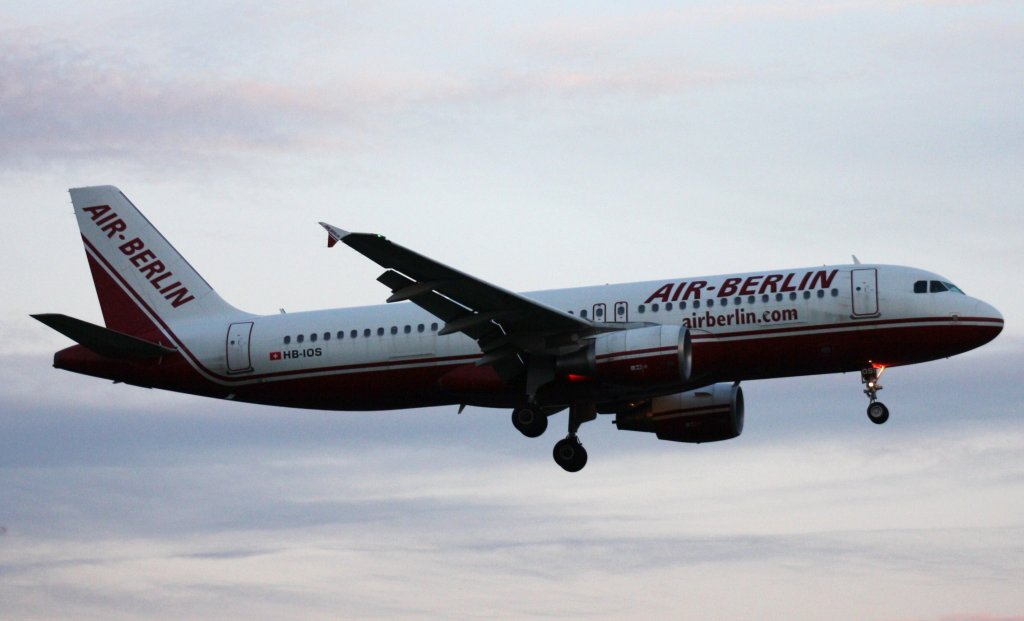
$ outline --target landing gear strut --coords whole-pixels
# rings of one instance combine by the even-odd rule
[[[867,408],[867,414],[869,419],[874,423],[879,425],[885,423],[889,417],[889,412],[887,407],[881,402],[877,400],[877,392],[883,388],[878,382],[885,369],[884,365],[873,364],[869,367],[865,368],[861,370],[862,382],[865,386],[864,393],[869,397],[869,404]]]
[[[531,405],[515,408],[512,413],[512,422],[515,428],[528,438],[534,438],[538,437],[544,433],[548,424],[547,415],[535,406]]]
[[[568,435],[554,445],[553,454],[554,459],[558,465],[568,472],[577,472],[585,466],[587,461],[587,452],[579,440],[577,434],[578,429],[581,424],[596,418],[596,409],[593,403],[575,403],[570,406],[569,416]]]

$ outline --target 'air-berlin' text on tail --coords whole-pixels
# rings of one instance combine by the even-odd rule
[[[120,190],[111,185],[70,189],[70,193],[106,326],[119,332],[145,338],[197,317],[223,316],[227,318],[242,313],[224,301],[212,288],[125,196]]]

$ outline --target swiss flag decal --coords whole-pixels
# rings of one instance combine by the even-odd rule
[[[269,357],[270,361],[278,361],[282,359],[282,354],[279,350],[274,352],[270,352]]]

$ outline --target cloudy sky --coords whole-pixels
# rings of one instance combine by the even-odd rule
[[[1021,621],[1024,617],[1024,296],[1016,282],[1024,267],[1024,8],[1017,2],[855,0],[848,2],[547,3],[249,3],[0,2],[0,205],[8,233],[0,247],[0,333],[7,353],[0,361],[0,617],[13,619],[350,618],[771,618],[897,621]],[[552,433],[529,441],[512,429],[503,410],[441,408],[372,414],[307,412],[219,402],[113,385],[51,369],[50,356],[69,342],[26,317],[31,312],[58,312],[101,321],[66,189],[95,184],[117,184],[230,302],[255,313],[377,303],[386,296],[374,264],[340,247],[328,252],[317,220],[379,233],[506,287],[521,290],[845,262],[853,252],[865,261],[912,265],[936,271],[1002,310],[1008,327],[992,345],[952,359],[888,372],[884,397],[894,417],[881,428],[867,422],[858,376],[845,375],[748,383],[745,435],[731,442],[688,447],[614,429],[605,418],[582,428],[591,463],[577,476],[562,472],[550,459]]]

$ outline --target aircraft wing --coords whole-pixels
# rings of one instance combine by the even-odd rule
[[[476,340],[484,354],[478,365],[493,364],[500,374],[508,376],[522,370],[524,361],[520,354],[552,355],[560,348],[577,346],[580,338],[593,333],[619,329],[584,319],[499,287],[433,260],[375,234],[352,233],[322,222],[329,235],[329,246],[341,241],[386,269],[377,280],[393,291],[387,302],[411,301],[445,322],[438,334],[442,335],[461,332]]]

